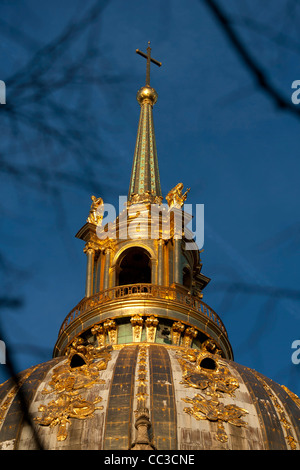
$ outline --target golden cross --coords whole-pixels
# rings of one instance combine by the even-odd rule
[[[149,40],[147,50],[147,54],[144,53],[137,49],[136,52],[137,53],[143,57],[147,59],[146,74],[146,86],[150,86],[150,64],[151,62],[155,64],[160,67],[162,64],[163,63],[159,62],[151,57],[151,51],[150,42]]]

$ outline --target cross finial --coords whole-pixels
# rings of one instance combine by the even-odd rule
[[[147,59],[146,74],[146,86],[150,86],[150,64],[151,62],[155,64],[160,67],[162,64],[163,63],[159,62],[151,57],[151,51],[150,42],[149,40],[147,50],[147,54],[144,53],[137,49],[136,52],[137,53],[143,57]]]

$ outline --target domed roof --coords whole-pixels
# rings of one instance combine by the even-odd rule
[[[104,209],[102,198],[92,196],[92,203],[87,221],[75,236],[85,242],[87,263],[85,296],[67,316],[62,325],[54,348],[53,359],[22,372],[15,382],[12,378],[0,386],[0,449],[97,450],[184,450],[188,451],[218,449],[244,450],[249,449],[273,450],[300,449],[300,399],[289,390],[255,371],[234,362],[232,349],[225,326],[217,314],[203,300],[203,290],[211,280],[203,274],[200,252],[185,224],[193,218],[183,207],[189,190],[182,193],[183,183],[177,184],[166,196],[168,206],[163,207],[153,122],[152,107],[157,97],[156,93],[150,86],[150,62],[161,64],[151,58],[150,45],[146,55],[137,50],[147,61],[146,85],[138,94],[141,111],[127,204],[113,223],[102,226]]]
[[[199,350],[170,345],[142,343],[98,347],[86,346],[79,341],[75,341],[67,354],[26,370],[19,377],[19,387],[10,379],[0,387],[0,449],[36,450],[40,444],[44,449],[81,450],[101,449],[106,450],[152,449],[163,450],[239,449],[284,450],[300,448],[300,399],[287,389],[255,371],[212,353],[207,346]],[[20,405],[22,395],[26,398],[32,423],[29,425]]]

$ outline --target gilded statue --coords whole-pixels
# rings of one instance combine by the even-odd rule
[[[182,195],[183,187],[184,187],[183,183],[179,183],[167,194],[166,199],[168,203],[169,207],[178,207],[178,208],[182,207],[187,197],[187,195],[190,190],[190,188],[183,194]]]
[[[92,224],[97,225],[102,221],[103,217],[103,208],[104,202],[103,204],[103,200],[101,197],[97,197],[93,195],[91,196],[92,202],[88,218],[87,217],[87,222],[91,223]]]

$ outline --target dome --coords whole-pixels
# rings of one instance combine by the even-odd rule
[[[19,377],[19,387],[10,379],[0,387],[0,435],[1,449],[35,450],[39,448],[55,450],[143,450],[181,450],[192,451],[204,449],[209,450],[280,450],[299,449],[300,435],[300,400],[287,389],[255,371],[210,352],[210,343],[200,350],[188,349],[178,346],[145,343],[86,348],[79,342],[74,342],[67,355],[53,359],[23,372]],[[22,392],[26,392],[29,413],[32,419],[32,425],[28,425],[19,404]]]
[[[165,197],[167,203],[163,205],[153,122],[152,109],[157,96],[153,89],[146,85],[138,94],[141,109],[127,204],[116,219],[103,227],[104,202],[102,198],[94,196],[85,225],[77,232],[76,237],[85,242],[84,251],[87,257],[85,295],[65,318],[59,331],[51,360],[28,369],[0,386],[0,450],[36,450],[99,450],[110,451],[151,450],[163,451],[229,450],[300,450],[300,400],[291,391],[257,372],[235,362],[233,352],[225,326],[216,312],[203,301],[203,291],[211,280],[202,273],[201,252],[185,224],[193,217],[183,206],[190,190],[183,191],[184,183],[178,183]],[[147,77],[152,59],[150,45],[147,50]]]

